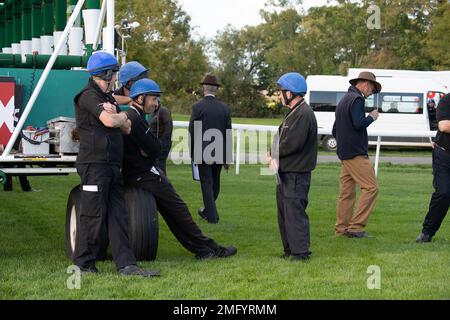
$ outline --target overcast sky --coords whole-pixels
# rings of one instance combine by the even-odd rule
[[[256,25],[262,22],[259,11],[264,8],[265,0],[178,0],[182,7],[191,16],[191,26],[194,27],[194,36],[204,36],[208,38],[214,37],[218,31],[224,28],[228,23],[239,29],[246,25]],[[303,6],[306,10],[311,7],[325,5],[328,0],[303,0]]]

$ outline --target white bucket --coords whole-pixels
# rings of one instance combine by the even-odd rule
[[[82,56],[83,54],[83,41],[82,43],[83,37],[83,28],[79,27],[73,27],[70,32],[69,35],[68,43],[69,47],[69,55],[71,55]]]
[[[32,53],[40,53],[41,49],[41,39],[39,38],[32,38]]]
[[[53,52],[53,47],[54,43],[53,40],[53,36],[41,36],[41,51],[38,53],[42,54],[51,55]]]
[[[86,9],[88,10],[83,10],[83,18],[85,29],[85,43],[88,44],[94,44],[95,40],[95,35],[98,22],[98,21],[100,17],[100,10],[98,9]]]
[[[19,43],[13,43],[12,46],[12,53],[15,54],[21,54],[21,47]]]
[[[63,34],[63,31],[55,31],[53,35],[54,37],[54,42],[55,48]],[[60,50],[58,54],[59,55],[66,55],[68,54],[67,39],[68,38],[66,38],[63,45]]]

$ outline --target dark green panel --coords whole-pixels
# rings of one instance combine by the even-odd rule
[[[6,32],[5,26],[6,22],[5,17],[4,5],[2,4],[0,4],[0,49],[4,48],[6,43],[6,39],[5,30]]]
[[[43,35],[49,35],[49,36],[53,35],[54,29],[54,13],[53,0],[43,0],[42,7],[43,31]]]
[[[31,35],[31,0],[22,0],[22,15],[21,19],[22,23],[22,39],[20,40],[30,40],[32,39]]]
[[[5,35],[5,47],[11,47],[13,35],[13,8],[12,4],[13,4],[11,0],[10,0],[5,3],[5,18],[6,22],[5,27],[6,28]]]
[[[65,0],[55,0],[55,30],[58,31],[63,31],[66,25],[67,21],[67,1]]]
[[[41,1],[39,0],[32,0],[32,37],[35,38],[39,38],[42,34],[42,20],[41,5]]]
[[[84,71],[62,70],[52,70],[47,79],[25,124],[37,127],[46,125],[47,120],[60,116],[74,117],[74,110],[73,99],[78,92],[86,85],[89,77],[88,73]],[[0,68],[0,76],[12,76],[16,78],[16,83],[25,85],[24,96],[24,105],[30,97],[30,86],[33,70],[31,69],[7,68]],[[43,70],[36,70],[33,88],[35,88]]]
[[[13,3],[13,37],[12,39],[13,43],[20,43],[22,34],[22,30],[21,11],[22,11],[21,4],[19,0],[14,0]]]

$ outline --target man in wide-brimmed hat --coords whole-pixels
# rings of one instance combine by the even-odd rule
[[[365,112],[365,99],[372,95],[381,91],[381,84],[377,82],[374,74],[370,72],[361,72],[358,77],[349,81],[351,85],[337,106],[335,114],[336,118],[333,128],[333,133],[337,141],[337,155],[341,161],[340,192],[337,207],[337,219],[335,229],[336,235],[344,235],[355,238],[364,238],[368,236],[365,230],[369,217],[375,205],[378,189],[377,182],[373,166],[368,157],[368,140],[367,127],[378,119],[378,111],[374,110],[366,117]],[[357,183],[361,188],[361,193],[354,215],[353,213],[356,197],[355,187]]]
[[[228,165],[232,160],[232,143],[231,120],[231,113],[229,107],[224,103],[216,99],[215,95],[220,85],[216,76],[210,74],[205,76],[203,80],[200,84],[203,86],[204,98],[193,106],[190,120],[189,129],[191,142],[190,147],[192,161],[197,164],[200,178],[202,192],[203,196],[204,208],[200,208],[198,212],[202,218],[210,223],[218,223],[219,219],[215,201],[217,200],[220,190],[220,176],[223,165],[228,169]]]

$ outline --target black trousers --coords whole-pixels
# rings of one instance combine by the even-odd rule
[[[220,176],[222,168],[222,164],[213,164],[209,165],[205,164],[199,164],[198,166],[204,205],[209,222],[216,223],[219,221],[219,216],[217,210],[215,201],[216,201],[219,195],[220,191]]]
[[[21,188],[24,192],[28,192],[32,190],[31,186],[27,177],[28,176],[22,175],[18,175]],[[6,175],[6,180],[4,186],[4,191],[12,191],[13,189],[13,185],[12,176],[10,175]],[[19,165],[21,164],[14,166],[9,166],[9,167],[25,168],[27,166],[23,165]],[[8,166],[5,166],[6,169]]]
[[[450,154],[436,146],[433,151],[433,184],[435,191],[432,195],[429,206],[429,210],[424,220],[422,232],[431,236],[434,236],[439,229],[443,220],[446,215],[450,205]]]
[[[277,185],[276,194],[278,213],[278,221],[281,238],[285,254],[300,255],[310,255],[310,230],[309,219],[306,210],[308,203],[308,196],[311,179],[311,173],[280,173],[280,184]]]
[[[74,260],[76,265],[82,267],[88,267],[94,265],[102,248],[105,248],[106,235],[106,231],[111,245],[113,259],[117,269],[136,264],[136,260],[129,244],[128,233],[128,215],[123,193],[123,179],[119,167],[115,166],[99,164],[89,164],[87,165],[77,165],[77,171],[81,179],[80,206],[80,217],[79,230]]]
[[[180,243],[189,251],[195,254],[200,255],[206,254],[215,251],[219,248],[218,244],[213,240],[205,236],[194,221],[185,202],[181,198],[165,175],[161,172],[159,176],[149,171],[138,177],[126,177],[126,184],[141,188],[153,194],[157,205],[158,210],[171,231]]]

